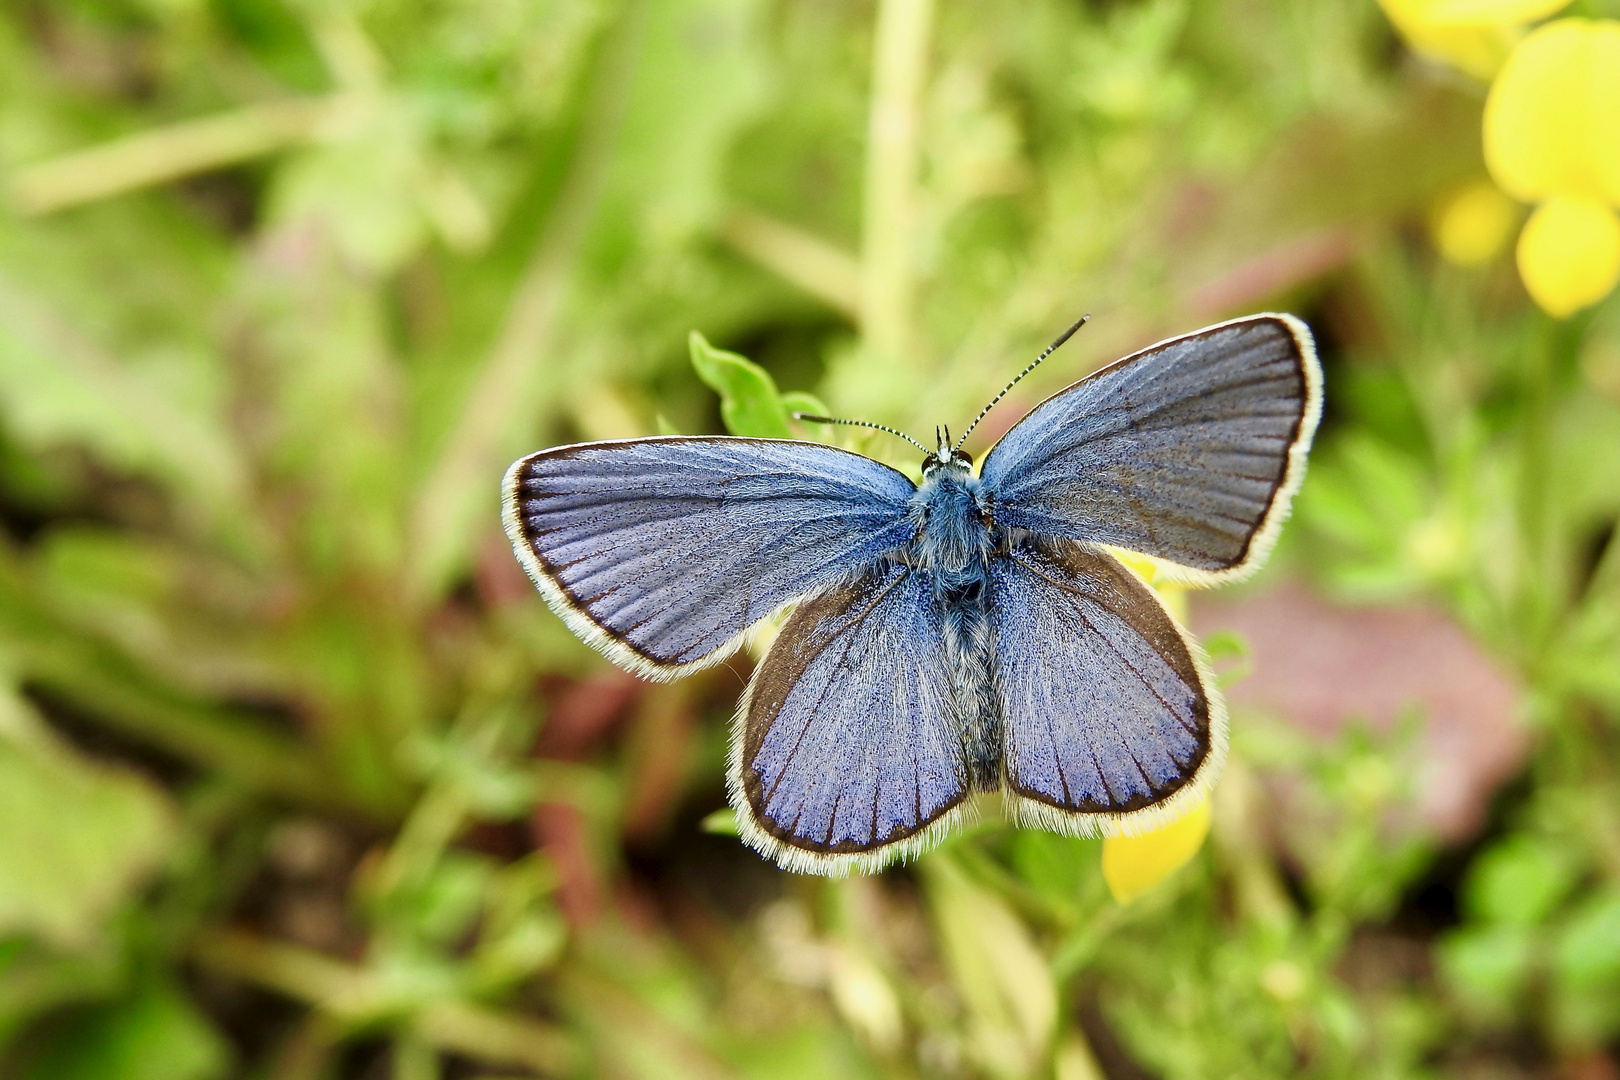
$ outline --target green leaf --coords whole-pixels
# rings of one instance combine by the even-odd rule
[[[1600,1045],[1620,1033],[1620,892],[1608,891],[1586,899],[1574,912],[1557,939],[1552,956],[1552,1019],[1563,1040],[1574,1045]]]
[[[830,415],[830,410],[820,398],[813,394],[805,391],[789,391],[781,394],[780,399],[784,407],[791,413],[803,413],[822,416]]]
[[[278,221],[315,222],[330,235],[344,255],[358,265],[378,273],[392,273],[427,239],[428,227],[415,188],[424,168],[418,150],[422,139],[402,107],[391,103],[380,108],[367,130],[341,142],[316,147],[291,158],[279,171],[272,199],[272,214]]]
[[[51,1030],[50,1036],[31,1056],[17,1080],[211,1080],[226,1073],[231,1055],[223,1038],[180,990],[167,985],[147,985],[130,999],[79,1010],[64,1024]]]
[[[1062,910],[1073,912],[1097,880],[1101,843],[1097,839],[1062,836],[1045,831],[1019,829],[1007,838],[1009,856],[1020,880]]]
[[[1571,985],[1590,985],[1620,980],[1620,892],[1609,891],[1587,899],[1574,911],[1560,933],[1554,953],[1554,970],[1559,980]]]
[[[169,805],[156,788],[135,773],[90,764],[51,739],[21,700],[7,690],[0,698],[0,932],[31,932],[62,945],[76,945],[92,937],[109,911],[147,877],[168,847],[172,825]]]
[[[467,933],[478,913],[494,873],[492,860],[474,853],[452,851],[447,853],[434,865],[414,897],[415,907],[411,917],[417,932],[423,940],[438,944],[445,944]]]
[[[608,180],[608,192],[601,218],[605,234],[629,235],[635,244],[656,248],[678,245],[714,219],[724,203],[723,166],[726,148],[765,101],[773,73],[766,53],[759,47],[766,7],[757,0],[664,0],[645,9],[631,84]]]
[[[1465,900],[1471,912],[1483,921],[1519,925],[1532,925],[1543,921],[1575,883],[1576,870],[1568,856],[1541,838],[1518,834],[1498,844],[1479,857],[1471,871],[1465,889]]]
[[[711,812],[700,821],[700,828],[707,833],[722,835],[740,836],[740,831],[738,827],[734,810],[728,807]]]
[[[1536,939],[1531,928],[1511,925],[1468,927],[1451,934],[1441,941],[1438,952],[1440,970],[1455,997],[1470,1011],[1485,1018],[1498,1019],[1510,1016],[1527,983],[1535,954]]]
[[[769,438],[790,438],[789,414],[771,376],[757,365],[737,354],[714,348],[699,332],[693,331],[689,338],[691,361],[700,379],[720,395],[722,420],[733,435]]]
[[[972,880],[947,856],[937,854],[919,865],[926,878],[928,899],[944,957],[967,1012],[965,1032],[968,1051],[988,1075],[1006,1077],[1030,1075],[1049,1047],[1057,1019],[1057,992],[1049,969],[1029,930],[1001,898]]]
[[[108,942],[112,947],[63,952],[37,940],[14,938],[4,947],[4,961],[0,963],[0,1047],[9,1045],[18,1031],[43,1014],[82,1003],[103,1002],[121,992],[127,985],[126,956],[116,941]]]
[[[67,445],[78,446],[118,469],[160,478],[217,513],[239,505],[246,487],[245,466],[217,417],[185,403],[139,375],[13,281],[0,277],[0,418],[17,441],[36,452]]]

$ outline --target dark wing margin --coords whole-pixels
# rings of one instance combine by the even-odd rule
[[[916,488],[902,473],[857,454],[812,442],[722,437],[656,437],[558,447],[521,458],[507,471],[502,490],[503,523],[517,558],[548,603],[575,633],[619,664],[645,677],[666,680],[720,661],[739,646],[747,629],[793,599],[824,588],[910,538],[905,505]]]
[[[1155,593],[1104,549],[1071,541],[1027,539],[991,564],[992,616],[996,639],[996,687],[1002,712],[1004,788],[1017,820],[1067,834],[1092,835],[1142,832],[1177,817],[1214,782],[1225,757],[1226,707],[1197,644],[1177,625]]]
[[[887,561],[802,603],[788,619],[755,672],[739,707],[732,733],[727,781],[742,839],[787,870],[830,875],[875,870],[896,859],[912,857],[937,843],[961,817],[970,789],[945,656],[940,615],[927,576]]]
[[[1238,579],[1257,569],[1271,549],[1302,479],[1322,406],[1322,375],[1308,327],[1290,314],[1261,314],[1233,320],[1153,345],[1096,372],[1047,399],[1010,430],[985,458],[981,476],[994,499],[995,522],[1001,527],[1115,546],[1166,561],[1166,577],[1198,586]]]

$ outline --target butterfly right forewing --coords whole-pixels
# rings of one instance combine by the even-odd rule
[[[1308,328],[1291,315],[1264,314],[1237,319],[1159,343],[1100,370],[1047,399],[1011,429],[986,457],[981,473],[1000,528],[1112,545],[1162,559],[1175,578],[1201,585],[1236,579],[1256,570],[1274,540],[1300,482],[1321,409],[1322,377]]]

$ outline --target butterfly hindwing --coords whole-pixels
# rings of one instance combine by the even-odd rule
[[[895,562],[883,561],[801,604],[786,622],[755,673],[738,711],[728,781],[744,839],[788,869],[828,873],[874,868],[932,843],[949,825],[970,789],[956,722],[940,617],[927,576]]]
[[[1300,480],[1321,407],[1321,375],[1308,329],[1291,315],[1257,315],[1224,323],[1155,345],[1098,371],[1049,398],[1018,423],[989,453],[981,471],[999,527],[1118,546],[1176,564],[1181,578],[1203,584],[1239,577],[1257,567],[1274,539]]]
[[[745,630],[786,602],[821,588],[911,536],[905,505],[916,488],[901,473],[864,457],[832,447],[784,440],[660,437],[565,446],[529,455],[510,467],[503,488],[503,516],[515,553],[548,602],[578,634],[620,663],[649,677],[671,677],[721,659],[735,648]]]
[[[1027,538],[991,564],[992,617],[996,640],[996,685],[1001,711],[1005,785],[1021,819],[1059,831],[1092,834],[1146,827],[1176,814],[1178,805],[1211,781],[1224,753],[1225,717],[1220,697],[1198,654],[1153,592],[1110,554],[1090,544]]]

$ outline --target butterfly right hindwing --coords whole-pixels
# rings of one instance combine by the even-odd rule
[[[1062,832],[1092,834],[1141,829],[1174,816],[1214,778],[1225,749],[1225,713],[1217,688],[1196,649],[1151,590],[1110,554],[1092,545],[1028,538],[991,564],[992,616],[996,639],[996,685],[1003,722],[1004,784],[1020,819]]]

